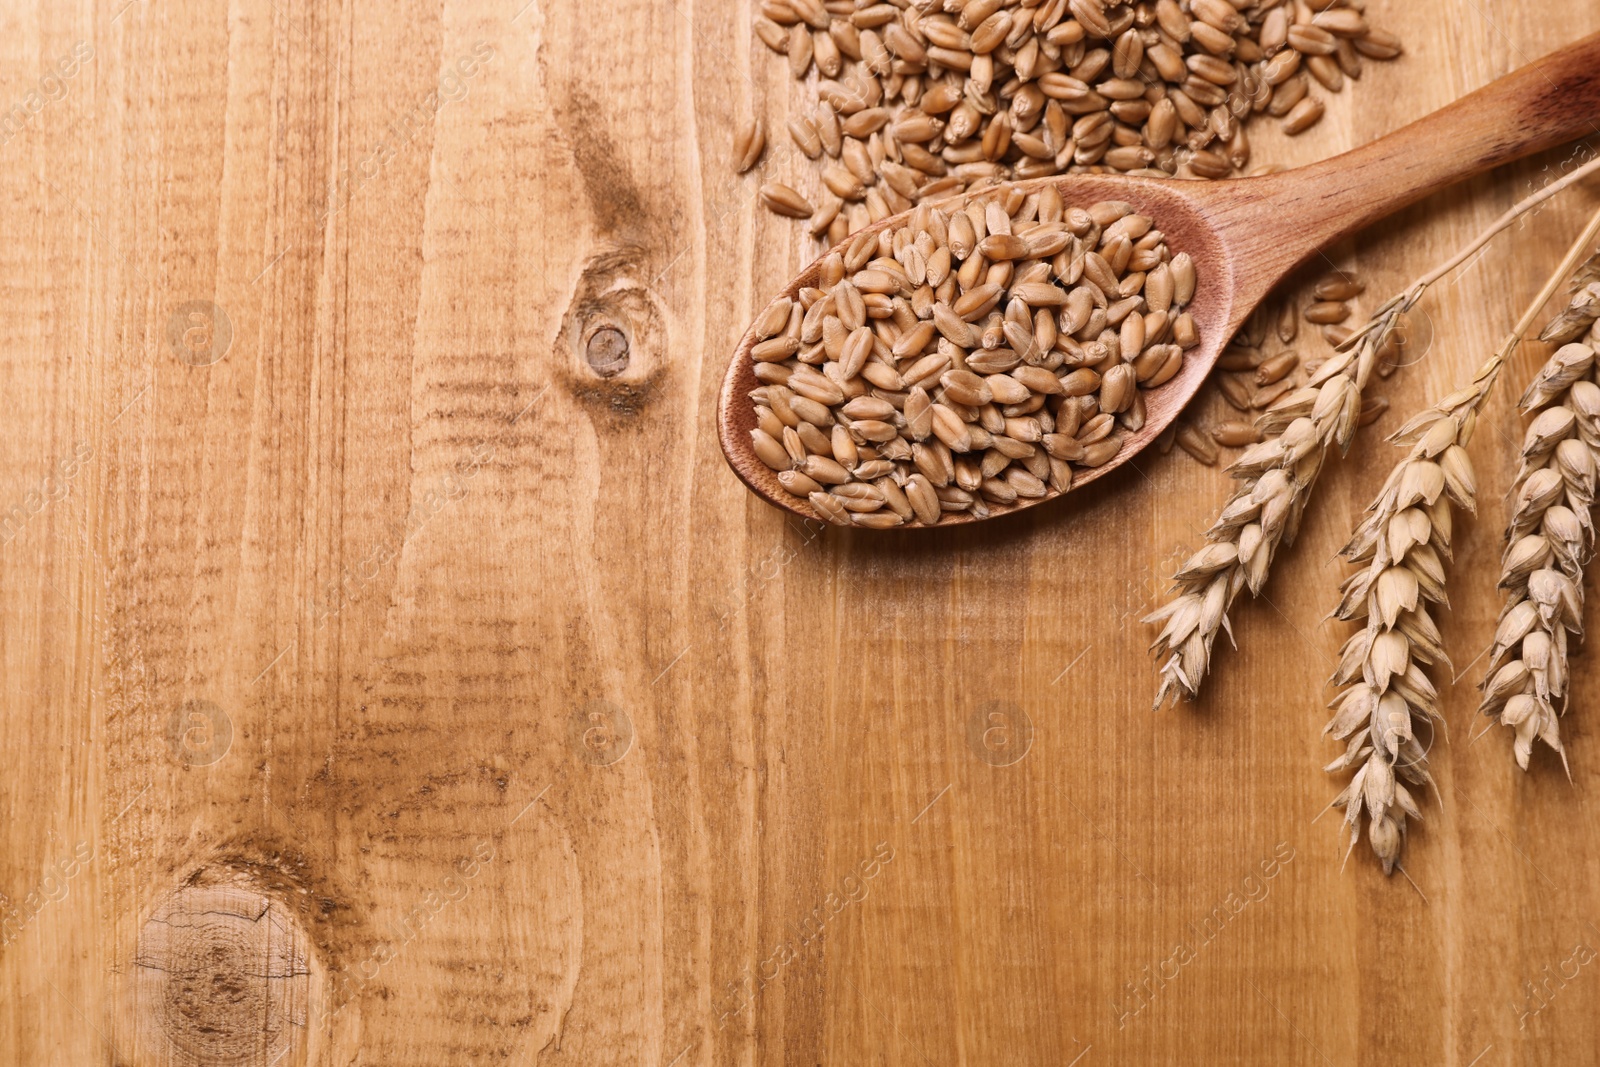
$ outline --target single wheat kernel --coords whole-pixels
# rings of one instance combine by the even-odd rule
[[[1207,466],[1214,466],[1218,458],[1218,453],[1215,443],[1206,435],[1192,425],[1185,425],[1178,429],[1175,440],[1177,445],[1199,462]]]
[[[764,123],[758,118],[754,118],[741,128],[735,139],[733,155],[735,160],[735,168],[738,173],[744,173],[752,168],[762,155],[766,144]]]
[[[1211,433],[1217,443],[1226,447],[1237,447],[1257,443],[1262,439],[1261,433],[1253,424],[1242,422],[1225,422],[1212,427]]]
[[[1340,323],[1346,320],[1352,312],[1349,305],[1341,301],[1321,301],[1307,306],[1303,313],[1306,321],[1319,325],[1327,325]]]

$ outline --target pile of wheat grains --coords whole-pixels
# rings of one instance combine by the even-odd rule
[[[1153,220],[1122,201],[1068,208],[1053,186],[1027,195],[1014,185],[951,207],[919,205],[903,225],[860,234],[823,259],[818,286],[774,303],[756,323],[753,451],[787,490],[827,521],[876,528],[936,523],[949,511],[986,517],[992,510],[1067,490],[1076,467],[1106,464],[1145,420],[1144,390],[1170,381],[1199,337],[1187,306],[1195,291],[1196,269],[1187,253],[1171,254]]]
[[[1297,134],[1319,121],[1324,109],[1311,84],[1333,93],[1361,74],[1363,58],[1391,59],[1401,51],[1397,38],[1368,24],[1362,0],[1148,0],[1132,3],[1079,0],[762,0],[755,33],[774,51],[786,54],[794,77],[805,79],[815,70],[816,108],[788,120],[789,137],[818,167],[821,186],[813,200],[776,180],[762,187],[762,200],[777,213],[810,220],[810,231],[835,245],[868,223],[906,210],[914,204],[994,182],[1083,170],[1200,178],[1219,178],[1246,168],[1251,156],[1245,125],[1256,115],[1276,116],[1287,133]],[[759,121],[740,131],[734,153],[741,172],[756,164],[766,143]]]

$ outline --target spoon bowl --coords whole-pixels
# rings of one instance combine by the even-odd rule
[[[1187,252],[1195,263],[1197,286],[1187,309],[1197,326],[1199,344],[1185,352],[1179,373],[1159,387],[1143,391],[1147,414],[1141,429],[1126,436],[1118,453],[1100,467],[1076,468],[1067,491],[990,507],[989,519],[1049,501],[1108,474],[1137,455],[1175,420],[1202,385],[1228,341],[1283,277],[1323,246],[1359,230],[1444,187],[1494,167],[1600,129],[1600,33],[1523,68],[1450,105],[1375,142],[1320,163],[1271,175],[1214,181],[1189,181],[1106,174],[1068,174],[1013,183],[1026,194],[1054,185],[1069,208],[1107,200],[1127,202],[1154,221],[1172,252]],[[725,376],[718,404],[718,432],[723,451],[735,473],[758,496],[799,516],[822,519],[805,501],[788,493],[754,451],[750,436],[757,417],[749,393],[759,385],[750,351],[759,340],[753,327],[742,338]],[[819,285],[825,256],[812,263],[773,300],[797,300],[801,290]],[[939,202],[940,208],[959,208],[970,198],[994,196],[994,186]],[[907,224],[909,212],[882,220],[864,229],[873,233]],[[966,511],[946,513],[938,527],[982,520]]]

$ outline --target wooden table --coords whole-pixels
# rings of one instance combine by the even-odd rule
[[[209,5],[106,0],[90,5],[13,4],[0,18],[1,104],[26,108],[0,149],[4,431],[0,431],[3,645],[0,1059],[25,1065],[634,1064],[1568,1064],[1586,1062],[1600,1038],[1597,668],[1590,650],[1576,656],[1570,784],[1547,754],[1522,775],[1501,729],[1476,742],[1475,686],[1498,604],[1492,585],[1519,427],[1510,401],[1545,349],[1527,346],[1474,444],[1486,513],[1461,531],[1445,635],[1461,676],[1441,678],[1449,735],[1432,752],[1441,787],[1405,852],[1406,877],[1384,878],[1364,846],[1342,867],[1323,724],[1340,545],[1396,454],[1380,435],[1487,355],[1598,202],[1593,184],[1541,210],[1423,304],[1426,357],[1380,385],[1395,407],[1325,479],[1264,599],[1243,606],[1204,702],[1153,715],[1145,613],[1226,492],[1227,476],[1175,452],[1017,520],[916,537],[820,532],[755,501],[724,467],[710,418],[725,359],[755,308],[810,255],[795,226],[754,206],[759,177],[801,176],[789,163],[731,174],[732,129],[755,109],[775,128],[807,96],[750,35],[751,3],[513,1],[371,6],[259,0]],[[1378,136],[1600,25],[1593,2],[1368,2],[1409,53],[1368,73],[1301,139],[1253,131],[1257,160],[1308,161]],[[1436,262],[1573,157],[1570,148],[1448,191],[1328,256],[1368,281],[1367,308]]]

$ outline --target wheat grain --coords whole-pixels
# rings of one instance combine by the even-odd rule
[[[1352,299],[1364,292],[1364,285],[1344,271],[1324,277],[1313,288],[1313,296],[1318,301],[1344,301]]]
[[[1350,316],[1351,312],[1349,305],[1341,301],[1319,301],[1308,306],[1303,313],[1307,322],[1319,325],[1325,325],[1342,323]]]
[[[1268,386],[1283,381],[1299,364],[1299,354],[1292,350],[1286,350],[1262,361],[1255,369],[1254,380],[1258,386]]]
[[[1254,405],[1254,395],[1249,385],[1239,377],[1225,376],[1218,380],[1219,390],[1230,405],[1242,412],[1251,411]]]
[[[753,167],[761,156],[765,148],[765,134],[764,123],[758,118],[754,118],[741,129],[735,140],[734,149],[735,168],[738,173],[744,173]]]
[[[1218,458],[1218,452],[1216,446],[1209,437],[1192,425],[1184,425],[1177,431],[1176,444],[1204,466],[1214,466]]]
[[[1298,320],[1293,303],[1285,300],[1280,307],[1275,326],[1279,340],[1284,344],[1288,344],[1294,341],[1298,332]]]
[[[1296,103],[1288,112],[1282,124],[1284,131],[1291,135],[1297,135],[1309,129],[1321,120],[1325,112],[1325,106],[1320,100],[1308,96]]]
[[[1269,410],[1295,389],[1295,384],[1292,380],[1280,379],[1280,380],[1257,389],[1252,398],[1252,407],[1259,410]]]
[[[1211,431],[1212,436],[1218,444],[1227,447],[1240,447],[1258,443],[1263,439],[1260,432],[1253,424],[1241,422],[1226,422],[1213,427]]]
[[[937,522],[946,511],[968,511],[980,517],[1069,488],[1075,467],[1093,468],[1110,462],[1146,420],[1144,394],[1177,374],[1186,347],[1176,339],[1196,283],[1193,262],[1171,254],[1153,220],[1118,201],[1068,209],[1054,188],[1027,195],[1014,188],[981,195],[958,207],[918,206],[903,226],[855,237],[823,259],[819,284],[762,312],[751,353],[761,386],[750,393],[757,412],[751,446],[762,463],[779,473],[779,483],[826,521],[877,528]],[[770,196],[787,205],[790,192],[779,187]]]
[[[1240,371],[1253,370],[1262,363],[1265,356],[1259,349],[1239,343],[1235,343],[1226,348],[1218,359],[1216,365],[1218,369],[1226,371]]]
[[[1260,112],[1281,116],[1288,131],[1300,132],[1321,117],[1322,104],[1308,94],[1301,60],[1329,92],[1359,74],[1361,55],[1393,57],[1400,50],[1393,36],[1368,27],[1354,0],[1318,11],[1303,5],[1226,2],[1109,4],[1102,0],[901,0],[876,4],[765,0],[754,26],[759,40],[785,57],[795,78],[818,72],[814,92],[836,120],[820,114],[813,124],[827,157],[869,159],[869,167],[819,166],[818,175],[839,198],[862,205],[812,225],[836,243],[867,218],[984,184],[1085,169],[1216,179],[1249,165],[1248,120]],[[800,147],[814,159],[815,140],[805,132]],[[855,182],[845,182],[840,171],[853,169]]]
[[[1320,332],[1325,341],[1332,347],[1336,348],[1344,344],[1353,335],[1353,331],[1347,326],[1339,324],[1322,325]]]
[[[794,218],[806,218],[812,215],[814,210],[810,203],[804,197],[791,187],[777,182],[769,182],[762,185],[759,195],[764,203],[772,212]]]

